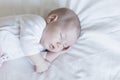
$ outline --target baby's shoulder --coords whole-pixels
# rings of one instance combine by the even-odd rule
[[[45,19],[41,16],[40,15],[28,14],[24,14],[26,15],[21,15],[22,22],[23,21],[27,23],[30,23],[44,26],[46,25]]]
[[[29,14],[23,14],[25,15],[21,15],[22,19],[27,20],[40,21],[45,21],[43,17],[39,15]]]

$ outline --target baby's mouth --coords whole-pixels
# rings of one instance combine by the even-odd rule
[[[55,47],[53,46],[55,45],[50,44],[49,47],[52,51]]]

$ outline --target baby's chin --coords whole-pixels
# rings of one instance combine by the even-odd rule
[[[52,50],[48,49],[49,52],[57,53],[61,51],[62,50]]]
[[[50,52],[56,53],[57,51],[52,50],[48,49],[49,53]]]

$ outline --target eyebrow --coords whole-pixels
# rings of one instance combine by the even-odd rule
[[[63,39],[62,34],[60,31],[60,35],[61,41]]]
[[[69,45],[66,47],[65,48],[63,43],[63,50],[68,49],[70,46]],[[60,33],[61,40],[63,41],[62,33]]]
[[[63,41],[63,36],[62,36],[62,33],[60,33],[60,37],[62,42]],[[63,44],[64,45],[64,44]],[[64,46],[63,46],[64,47]]]

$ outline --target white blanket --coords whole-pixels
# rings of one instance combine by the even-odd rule
[[[23,58],[7,62],[1,69],[0,67],[0,80],[120,80],[120,35],[119,37],[120,31],[120,8],[119,10],[120,5],[120,1],[118,0],[58,0],[54,0],[50,1],[46,0],[11,0],[13,1],[7,0],[1,0],[0,3],[1,16],[11,15],[27,13],[40,14],[44,16],[51,10],[60,7],[68,7],[74,10],[78,15],[81,21],[82,31],[81,37],[80,37],[78,41],[68,53],[62,55],[57,59],[55,60],[50,68],[46,73],[42,74],[38,74],[33,71],[33,69],[32,65],[28,62],[28,58]]]

